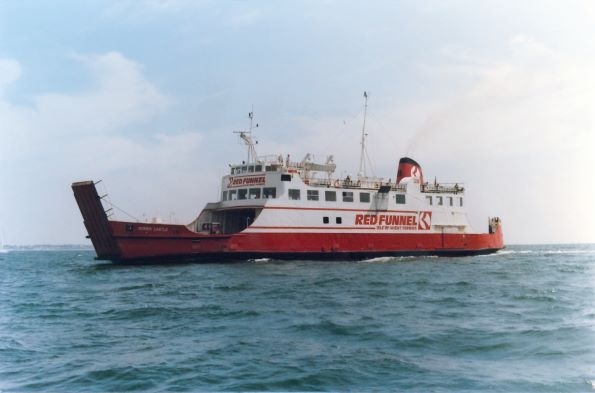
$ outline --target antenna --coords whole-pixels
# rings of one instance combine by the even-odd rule
[[[366,123],[368,95],[365,90],[363,94],[364,98],[364,116],[362,130],[361,142],[360,163],[358,175],[361,177],[366,177],[366,162],[365,155],[366,157],[365,140],[367,135],[366,131],[365,133]]]
[[[258,158],[255,146],[258,142],[252,138],[252,129],[259,126],[258,123],[253,128],[253,120],[254,116],[253,107],[252,105],[252,111],[248,115],[250,122],[250,126],[249,131],[233,131],[234,133],[239,134],[239,136],[244,142],[247,147],[247,158],[246,163],[248,164],[254,162],[256,162]]]
[[[249,112],[248,116],[250,120],[250,126],[249,130],[250,134],[252,132],[253,124],[253,119],[254,115],[253,110],[253,105],[252,108],[251,112]]]

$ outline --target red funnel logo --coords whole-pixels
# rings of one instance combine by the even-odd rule
[[[421,230],[429,230],[431,226],[431,217],[432,213],[429,211],[423,211],[419,213],[419,222],[418,229]]]
[[[402,179],[409,177],[417,178],[423,185],[423,175],[421,167],[416,161],[407,157],[402,157],[399,162],[397,174],[397,183],[400,183]]]

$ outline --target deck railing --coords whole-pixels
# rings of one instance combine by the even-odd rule
[[[420,189],[422,193],[452,193],[456,194],[464,192],[464,185],[457,183],[431,183],[431,184],[427,182],[421,185]]]

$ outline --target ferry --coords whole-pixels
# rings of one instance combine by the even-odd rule
[[[465,188],[462,183],[446,184],[424,181],[422,166],[412,158],[404,157],[399,160],[394,181],[367,175],[365,168],[365,114],[361,143],[360,171],[355,178],[334,176],[336,166],[332,155],[317,163],[309,153],[299,161],[292,161],[289,155],[258,156],[252,132],[253,115],[250,111],[250,130],[237,132],[247,149],[247,159],[229,166],[229,172],[222,177],[219,201],[207,203],[197,217],[187,225],[167,223],[112,220],[109,216],[110,208],[104,207],[105,197],[99,195],[94,180],[72,183],[73,192],[98,259],[119,262],[191,262],[242,261],[265,258],[275,259],[340,260],[366,259],[385,256],[462,256],[494,253],[504,247],[501,218],[488,217],[486,232],[474,232],[467,218]]]

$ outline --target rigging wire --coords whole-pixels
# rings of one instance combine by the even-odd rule
[[[133,219],[137,222],[140,222],[140,220],[131,214],[125,211],[113,203],[110,199],[106,184],[100,180],[100,181],[94,184],[97,184],[95,185],[100,187],[102,196],[100,198],[101,201],[106,203],[112,208],[119,211],[120,212]]]
[[[137,221],[138,222],[140,222],[140,220],[136,217],[129,213],[125,211],[110,201],[106,199],[104,199],[105,202],[113,208],[119,211],[129,217]]]

